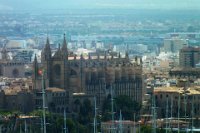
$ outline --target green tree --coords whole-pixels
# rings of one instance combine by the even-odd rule
[[[85,99],[83,102],[83,103],[80,108],[79,118],[79,122],[83,124],[88,124],[92,122],[93,114],[93,108],[89,99]]]
[[[152,130],[151,126],[144,125],[140,127],[142,128],[140,129],[141,133],[151,133],[152,131]]]
[[[133,120],[133,114],[136,113],[136,114],[140,111],[141,107],[141,105],[137,102],[133,100],[130,97],[123,95],[116,97],[115,101],[116,105],[116,110],[119,116],[120,109],[121,111],[124,119],[128,119]]]
[[[120,114],[120,109],[121,111],[124,119],[134,120],[133,119],[134,113],[138,114],[141,108],[141,105],[137,102],[132,100],[131,98],[127,96],[122,95],[117,97],[114,100],[114,112],[116,112],[116,116],[115,114],[116,119],[118,119]],[[105,121],[110,120],[111,118],[111,99],[110,94],[105,100],[103,106],[102,112],[103,114],[103,118],[101,118]]]
[[[111,120],[111,96],[110,93],[104,101],[102,109],[102,120],[105,121]]]

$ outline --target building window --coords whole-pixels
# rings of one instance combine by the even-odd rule
[[[76,76],[77,74],[75,70],[71,69],[70,74],[72,76]]]
[[[19,75],[19,70],[15,68],[14,70],[13,68],[12,74],[14,77],[18,77]]]

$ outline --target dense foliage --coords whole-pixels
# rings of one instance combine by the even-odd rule
[[[36,133],[41,132],[42,128],[42,110],[35,110],[26,115],[31,117],[33,118],[20,118],[17,116],[22,115],[21,113],[16,111],[12,111],[0,110],[1,120],[1,124],[3,128],[3,131],[10,133],[13,133],[24,132],[25,128],[25,124],[26,125],[28,132]],[[84,99],[82,102],[78,99],[74,101],[74,108],[73,113],[68,116],[66,121],[67,129],[69,133],[88,133],[93,132],[94,109],[94,108],[89,99]],[[119,115],[120,109],[124,118],[122,119],[133,120],[134,113],[139,113],[141,106],[140,104],[134,101],[130,98],[126,96],[119,96],[114,99],[114,103],[115,119],[119,119]],[[51,112],[46,111],[47,131],[49,133],[59,133],[63,132],[64,128],[64,119],[62,114],[51,113]],[[110,120],[111,118],[111,98],[109,95],[105,100],[102,111],[98,109],[97,120],[97,125],[99,132],[100,130],[100,124],[98,124],[102,121]]]
[[[137,102],[133,100],[129,97],[121,95],[122,96],[119,96],[115,98],[114,97],[113,103],[114,105],[115,119],[119,119],[120,111],[120,109],[123,117],[123,119],[128,120],[134,120],[134,112],[136,115],[136,119],[137,119],[139,115],[138,115],[141,108],[141,105]],[[112,119],[111,118],[111,98],[109,95],[106,100],[104,102],[102,111],[103,113],[103,119],[104,121]]]

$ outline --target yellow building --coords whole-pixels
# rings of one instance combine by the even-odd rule
[[[171,117],[178,117],[178,108],[180,108],[180,117],[185,118],[185,117],[190,118],[192,117],[192,112],[194,113],[193,116],[194,117],[199,117],[200,115],[200,86],[196,86],[187,88],[183,87],[159,87],[154,89],[155,100],[157,109],[158,118],[165,118],[166,116]],[[169,112],[168,113],[168,114],[165,113]],[[192,107],[193,104],[193,109]],[[179,101],[180,99],[180,103]]]

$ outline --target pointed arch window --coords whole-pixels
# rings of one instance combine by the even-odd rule
[[[56,77],[59,77],[61,74],[61,66],[59,64],[55,64],[57,65],[54,65],[54,72]]]
[[[71,69],[70,74],[72,76],[76,76],[77,74],[77,72],[75,70]]]

